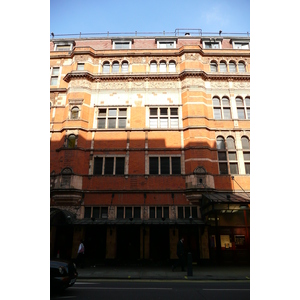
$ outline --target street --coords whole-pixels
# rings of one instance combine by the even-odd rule
[[[52,294],[50,299],[74,299],[78,300],[99,299],[119,300],[122,299],[128,300],[141,299],[146,300],[150,299],[163,300],[167,299],[180,300],[184,299],[187,300],[207,300],[214,299],[223,300],[236,299],[243,300],[250,299],[250,281],[189,281],[179,280],[175,281],[133,280],[129,281],[121,280],[78,280],[73,287],[71,287],[60,293]]]

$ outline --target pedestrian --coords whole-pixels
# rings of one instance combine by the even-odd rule
[[[182,271],[185,271],[184,266],[185,266],[184,257],[184,239],[185,238],[181,237],[177,244],[177,253],[178,259],[172,267],[172,271],[174,271],[177,266],[180,265]]]
[[[78,249],[77,258],[77,265],[81,268],[85,267],[84,266],[84,254],[85,248],[83,242],[83,241],[82,239]]]

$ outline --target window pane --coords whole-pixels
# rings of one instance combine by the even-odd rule
[[[168,118],[161,118],[160,121],[160,128],[168,128]]]
[[[241,141],[242,139],[242,148],[245,149],[250,149],[250,146],[249,141],[247,137],[242,137]]]
[[[185,218],[189,218],[190,216],[190,207],[185,207]]]
[[[162,157],[160,158],[161,168],[161,174],[170,174],[170,164],[169,157]]]
[[[57,77],[51,77],[51,80],[50,85],[57,85],[58,79]]]
[[[169,72],[176,72],[176,67],[175,63],[169,63]]]
[[[245,72],[245,67],[244,63],[238,63],[239,72]]]
[[[77,70],[84,70],[84,64],[82,63],[78,63],[77,68]]]
[[[117,207],[117,217],[118,219],[123,218],[124,207]]]
[[[245,170],[246,174],[250,174],[250,163],[245,163]]]
[[[150,218],[155,218],[155,207],[150,207]]]
[[[250,97],[246,97],[245,99],[246,103],[246,106],[250,106]]]
[[[126,116],[127,114],[127,109],[126,108],[124,109],[119,109],[119,116]]]
[[[115,118],[112,118],[108,119],[108,128],[116,128],[116,119]]]
[[[149,160],[149,165],[150,163],[149,169],[149,173],[152,174],[158,174],[158,157],[150,157]]]
[[[102,207],[101,210],[101,218],[106,218],[107,220],[108,216],[108,207]]]
[[[158,126],[158,119],[156,118],[150,118],[150,128],[157,128]]]
[[[157,67],[156,63],[151,63],[150,66],[150,72],[156,72],[157,71]]]
[[[139,207],[134,207],[134,218],[141,218],[141,208]]]
[[[192,207],[192,217],[195,218],[193,219],[198,218],[197,211],[197,207]]]
[[[116,160],[116,169],[115,174],[124,174],[125,158],[123,157],[117,157]]]
[[[172,108],[170,109],[171,115],[178,115],[178,108]]]
[[[218,160],[221,160],[219,161],[223,160],[227,160],[227,157],[226,152],[218,152]]]
[[[162,218],[162,207],[158,207],[156,208],[157,210],[157,218]]]
[[[128,72],[128,63],[127,62],[123,62],[122,65],[122,73],[124,73]]]
[[[238,167],[237,163],[230,163],[230,174],[238,174]]]
[[[130,207],[125,207],[125,218],[131,218],[132,216],[132,208]]]
[[[79,110],[78,107],[74,107],[71,112],[71,119],[78,119]]]
[[[173,157],[171,158],[172,166],[172,174],[181,174],[181,161],[180,157]]]
[[[150,108],[150,116],[157,116],[157,108]]]
[[[163,208],[164,218],[169,218],[169,207],[165,207]]]
[[[168,108],[160,108],[160,115],[162,115],[167,116],[168,114]]]
[[[98,128],[105,128],[105,123],[106,119],[102,118],[100,119],[98,119]]]
[[[210,66],[211,72],[217,72],[217,64],[215,63],[211,63]]]
[[[220,106],[220,99],[215,97],[213,99],[213,105],[216,106]]]
[[[219,166],[220,174],[228,174],[228,170],[227,163],[219,163]]]
[[[67,147],[70,148],[74,148],[75,146],[75,141],[76,139],[75,135],[70,135],[68,138],[68,142]]]
[[[171,118],[170,121],[170,127],[173,128],[178,128],[179,125],[178,118]]]
[[[227,72],[227,68],[225,63],[220,63],[220,72]]]
[[[95,218],[99,218],[100,214],[100,208],[98,207],[93,207],[93,217]]]
[[[183,207],[178,207],[178,219],[183,219]]]
[[[166,67],[166,63],[160,63],[160,72],[166,72],[167,71]]]
[[[244,159],[245,160],[247,161],[250,160],[250,152],[245,152],[243,153]]]
[[[126,119],[124,118],[122,118],[118,120],[119,124],[118,128],[125,128],[126,126]]]
[[[95,157],[94,160],[94,174],[97,175],[97,174],[101,175],[102,173],[103,162],[103,158],[101,157],[102,158],[98,157]]]
[[[224,108],[223,111],[224,115],[224,119],[231,119],[231,115],[230,108]]]
[[[229,159],[229,161],[236,161],[237,159],[236,152],[230,152],[228,153]]]
[[[105,158],[105,169],[104,174],[113,174],[113,172],[114,158],[112,157],[110,158]]]
[[[90,218],[91,216],[91,207],[85,207],[84,212],[84,218]]]
[[[119,63],[113,63],[112,70],[113,73],[118,73],[119,71]]]
[[[251,109],[247,108],[247,117],[250,121],[250,110]]]
[[[109,73],[110,71],[110,67],[109,63],[105,63],[104,65],[103,63],[103,73]]]
[[[229,99],[224,97],[223,99],[222,97],[222,105],[225,106],[230,106]]]
[[[234,140],[232,137],[228,137],[226,141],[227,143],[227,149],[235,149],[235,145]]]
[[[58,75],[59,75],[59,72],[60,68],[56,68],[56,67],[52,69],[52,74],[53,76]]]
[[[237,108],[238,118],[239,119],[245,119],[245,115],[244,110],[243,108]]]
[[[106,109],[99,109],[98,112],[98,116],[106,116]]]
[[[217,119],[221,119],[221,109],[219,108],[214,108],[214,118]]]
[[[115,108],[110,108],[108,114],[108,116],[117,116],[117,109]]]
[[[218,137],[217,140],[217,146],[216,144],[217,148],[218,149],[225,149],[225,143],[224,138],[220,137]]]
[[[117,49],[129,49],[130,47],[130,43],[128,42],[115,42],[114,48]]]
[[[236,65],[233,63],[229,63],[229,71],[232,72],[236,72]]]
[[[238,107],[243,106],[243,100],[240,98],[236,98],[236,106],[240,106]]]

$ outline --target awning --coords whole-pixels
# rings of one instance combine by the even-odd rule
[[[200,202],[201,212],[202,216],[208,215],[208,214],[221,212],[222,213],[233,213],[237,212],[241,210],[249,210],[250,206],[250,195],[247,193],[232,193],[234,192],[229,193],[219,192],[221,193],[214,192],[209,193],[203,193],[202,198]]]

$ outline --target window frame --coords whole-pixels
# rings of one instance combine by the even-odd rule
[[[212,100],[213,108],[213,115],[215,120],[232,120],[232,113],[230,97],[226,96],[222,96],[221,100],[220,97],[221,96],[213,96]],[[215,111],[218,110],[220,111],[220,118],[216,118],[216,114]],[[230,118],[226,118],[227,114],[224,113],[225,110],[229,110],[230,116]],[[223,99],[227,99],[229,104],[228,105],[224,105],[223,103]],[[218,99],[219,101],[219,105],[214,104],[214,99]]]
[[[157,48],[160,49],[172,49],[176,48],[176,40],[158,40],[157,43]],[[166,47],[168,46],[164,47],[163,45],[169,45],[167,44],[171,45],[172,43],[172,46],[170,47]]]
[[[106,155],[108,156],[102,155],[95,155],[93,158],[93,175],[108,176],[106,175],[121,176],[127,175],[126,170],[126,165],[125,167],[126,161],[126,156],[124,155]],[[98,158],[101,162],[102,159],[101,166],[101,171],[96,173],[95,172],[95,163]],[[107,172],[109,171],[108,166],[108,161],[112,161],[112,172]],[[118,165],[121,161],[122,158],[123,173],[121,172],[122,173],[119,172],[120,168],[119,164],[119,168]],[[99,163],[100,166],[100,162]]]
[[[113,49],[116,50],[132,49],[132,41],[123,40],[121,41],[113,41]],[[119,48],[115,46],[117,45],[122,45],[120,44],[124,45],[128,45],[128,47],[121,47]]]
[[[80,71],[84,71],[84,67],[85,63],[79,62],[77,64],[77,69],[75,70]]]
[[[181,155],[149,155],[149,164],[148,175],[181,175],[182,173],[181,159]],[[175,172],[174,174],[173,169],[175,164],[173,163],[175,158],[179,159],[180,172]],[[167,167],[166,166],[162,166],[162,161],[166,161],[167,158],[168,160],[168,167],[169,171],[168,172],[162,171],[163,167]],[[154,174],[153,170],[157,170],[157,174],[156,171]],[[151,164],[152,161],[152,165]]]
[[[179,127],[179,107],[177,106],[171,107],[173,106],[149,106],[149,128],[152,129],[178,129]],[[155,108],[158,112],[155,114],[151,114],[151,113]],[[163,110],[167,109],[167,114],[163,114]],[[174,113],[176,108],[177,112],[175,115]],[[154,124],[155,122],[152,120],[156,120],[156,124],[155,126]],[[167,123],[164,122],[166,121]]]
[[[127,127],[128,113],[128,107],[122,106],[109,106],[101,107],[97,106],[96,121],[97,130],[98,129],[107,129],[111,130],[118,129],[126,129]],[[104,120],[104,127],[99,127],[99,120]],[[120,120],[124,121],[125,119],[125,124],[124,128],[122,125],[120,128]],[[116,109],[116,115],[109,115],[111,114],[109,113]],[[111,128],[112,121],[110,120],[114,120],[115,118],[115,126]],[[105,109],[105,115],[100,115],[100,110],[104,111]],[[125,114],[119,113],[125,110]]]
[[[54,66],[56,67],[51,67],[50,76],[50,86],[58,86],[59,84],[60,71],[61,67],[59,66]],[[54,79],[56,80],[56,84],[53,84],[52,81]],[[57,74],[54,74],[54,70],[57,70],[58,71]]]

